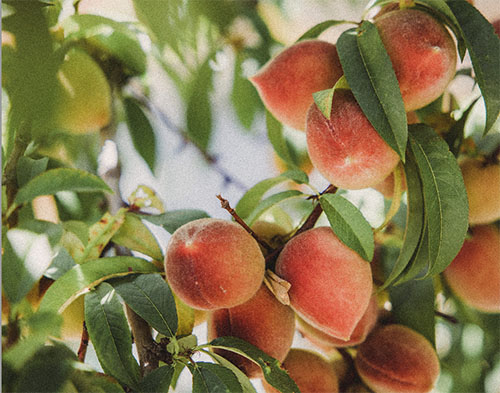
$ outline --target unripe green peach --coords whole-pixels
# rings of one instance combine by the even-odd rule
[[[306,131],[308,151],[313,165],[326,179],[339,188],[352,189],[359,189],[374,186],[389,176],[399,162],[399,156],[380,136],[363,113],[351,92],[347,90],[337,90],[334,95],[330,120],[326,118],[315,104],[311,105],[307,118],[307,127]]]
[[[438,98],[444,91],[449,83],[455,75],[457,59],[455,43],[443,24],[428,13],[420,10],[406,8],[385,13],[375,18],[375,24],[378,29],[380,36],[390,58],[398,81],[406,111],[412,111],[423,107]]]
[[[488,163],[481,159],[467,158],[459,164],[460,165],[467,193],[469,205],[469,221],[470,225],[487,224],[500,219],[500,164],[496,163]]]
[[[257,89],[263,102],[269,111],[281,122],[295,129],[305,130],[306,114],[313,101],[312,93],[333,87],[342,74],[342,70],[335,45],[319,40],[303,40],[284,50],[277,56],[269,61],[259,72],[250,79]]]
[[[472,235],[469,239],[466,239],[460,251],[450,265],[445,269],[444,274],[445,278],[452,290],[463,302],[471,307],[484,312],[495,313],[500,313],[500,232],[495,226],[490,225],[471,227]]]
[[[357,324],[348,341],[341,340],[330,335],[316,328],[309,324],[297,315],[297,327],[298,329],[304,337],[324,351],[329,351],[337,347],[349,347],[357,345],[364,341],[368,335],[375,326],[378,316],[378,307],[376,295],[372,295],[370,302],[362,318]]]
[[[208,339],[211,340],[217,337],[232,336],[240,338],[256,346],[269,355],[280,361],[284,360],[292,344],[295,328],[294,311],[289,307],[279,302],[266,286],[262,285],[257,294],[248,301],[235,307],[216,310],[209,313],[208,320]],[[250,378],[263,376],[260,367],[251,361],[239,355],[223,350],[215,350],[237,366]]]
[[[363,343],[359,346],[355,361],[356,368],[363,381],[376,393],[424,393],[432,390],[438,378],[440,371],[439,361],[436,353],[430,342],[419,333],[403,325],[394,324],[385,326],[374,330]]]
[[[243,303],[251,298],[260,287],[263,281],[265,266],[264,258],[256,241],[239,225],[233,222],[212,218],[204,218],[187,223],[176,230],[170,239],[165,258],[165,266],[166,278],[175,294],[186,304],[193,308],[209,310],[232,307]]]
[[[344,341],[348,341],[351,337],[356,326],[367,309],[372,293],[372,277],[370,264],[341,242],[329,227],[318,227],[306,231],[290,239],[281,252],[276,263],[276,274],[292,285],[288,293],[292,307],[302,318],[315,327],[331,335]]]
[[[301,393],[337,393],[339,389],[338,379],[333,366],[320,355],[312,351],[296,348],[292,348],[283,363],[282,366],[296,383]],[[263,380],[263,384],[264,388],[267,393],[279,393],[276,389]]]
[[[97,131],[108,125],[111,120],[111,89],[104,73],[100,67],[87,53],[82,50],[74,48],[68,52],[57,75],[59,84],[56,93],[55,113],[52,125],[60,130],[74,134],[84,134]]]

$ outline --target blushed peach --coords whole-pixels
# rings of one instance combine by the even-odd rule
[[[298,130],[305,130],[306,113],[313,101],[312,93],[333,87],[343,73],[335,45],[319,40],[304,40],[285,49],[279,54],[268,62],[257,74],[250,78],[266,107],[280,122]]]
[[[341,242],[329,227],[318,227],[306,231],[290,239],[281,252],[276,263],[276,274],[291,284],[289,294],[291,306],[302,318],[315,327],[341,340],[348,341],[351,337],[356,326],[367,309],[372,293],[372,277],[370,264]]]
[[[306,135],[309,154],[314,167],[329,181],[334,185],[340,188],[351,189],[359,189],[374,186],[386,178],[395,168],[399,161],[399,156],[380,136],[363,113],[351,92],[347,90],[337,90],[334,95],[330,120],[326,118],[314,103],[308,111]]]
[[[460,251],[450,265],[445,269],[444,274],[447,282],[453,291],[463,302],[471,307],[484,312],[495,313],[500,313],[500,231],[492,225],[471,227],[472,234],[471,238],[466,239]]]
[[[432,390],[438,378],[440,371],[439,361],[436,353],[430,342],[423,336],[417,332],[403,325],[392,324],[382,327],[373,331],[363,343],[359,346],[355,361],[356,368],[363,381],[376,393],[424,393]]]
[[[204,310],[232,307],[247,301],[257,292],[263,281],[265,266],[264,258],[256,241],[240,226],[233,222],[212,218],[204,218],[187,223],[176,230],[169,241],[165,259],[165,265],[166,277],[174,292],[182,301],[191,307]]]
[[[378,29],[381,39],[390,58],[398,81],[405,107],[407,112],[421,108],[435,100],[443,93],[455,74],[457,59],[455,43],[443,24],[425,11],[414,9],[407,8],[388,12],[376,18],[375,23]]]
[[[286,370],[297,385],[301,393],[335,393],[339,392],[339,386],[338,379],[335,373],[333,366],[320,355],[312,351],[296,348],[292,348],[281,366]],[[263,380],[263,384],[264,388],[267,393],[275,393],[280,392]]]
[[[217,310],[209,313],[208,320],[208,339],[211,340],[217,337],[228,336],[238,337],[256,346],[269,355],[280,361],[284,360],[292,344],[295,328],[294,311],[289,307],[279,302],[266,286],[262,285],[257,294],[248,301],[236,307]],[[216,352],[222,355],[242,370],[249,378],[260,377],[262,373],[260,367],[251,361],[239,355],[226,351],[217,349]]]
[[[327,351],[337,347],[348,347],[357,345],[364,341],[377,322],[378,314],[377,296],[372,295],[370,302],[362,318],[357,324],[348,341],[341,340],[325,333],[309,324],[301,318],[297,316],[297,327],[304,337],[321,349]]]

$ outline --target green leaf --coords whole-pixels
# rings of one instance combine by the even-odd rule
[[[249,379],[240,369],[223,357],[211,351],[202,351],[215,360],[216,362],[232,371],[236,376],[242,388],[244,393],[257,393],[254,386],[252,384]]]
[[[28,181],[40,174],[46,170],[49,159],[45,157],[41,159],[32,159],[23,155],[18,161],[17,166],[17,182],[19,187],[23,187]]]
[[[127,212],[125,215],[125,220],[116,233],[112,236],[112,241],[117,244],[149,256],[158,261],[163,261],[163,254],[159,245],[155,237],[137,215]]]
[[[419,240],[419,243],[414,255],[412,257],[409,264],[404,272],[401,276],[396,282],[395,285],[400,285],[413,279],[424,274],[428,270],[430,265],[429,248],[429,232],[428,227],[426,222]]]
[[[368,21],[364,21],[358,30],[350,29],[341,34],[337,42],[337,48],[340,60],[348,83],[355,97],[363,112],[375,129],[389,146],[398,153],[404,162],[407,139],[407,120],[398,82],[389,57],[381,40],[376,27]]]
[[[187,305],[174,294],[176,293],[172,293],[174,297],[176,308],[178,323],[177,330],[175,335],[178,336],[190,335],[193,331],[195,320],[195,313],[193,309]]]
[[[142,49],[137,36],[131,28],[130,23],[118,22],[108,18],[96,15],[86,14],[76,14],[68,17],[63,21],[62,25],[67,39],[83,39],[119,60],[127,69],[129,75],[136,75],[143,74],[146,70],[146,55]]]
[[[61,390],[69,379],[73,371],[73,363],[77,361],[76,357],[70,349],[61,344],[57,344],[49,346],[45,346],[38,350],[34,356],[26,363],[19,373],[19,382],[16,388],[15,392],[43,392],[50,393],[62,391]]]
[[[140,371],[139,366],[132,354],[132,343],[131,336],[127,320],[123,311],[123,307],[118,298],[113,287],[106,283],[101,283],[97,288],[89,293],[85,297],[85,321],[88,332],[100,363],[105,373],[109,374],[125,385],[135,387],[139,379]]]
[[[55,280],[59,278],[76,265],[72,257],[64,247],[60,247],[57,252],[52,262],[45,272],[44,276],[53,280]]]
[[[247,220],[247,224],[250,226],[263,214],[268,210],[274,206],[288,199],[300,197],[304,195],[301,191],[295,190],[288,190],[270,196],[259,203],[248,217]]]
[[[154,173],[156,158],[156,137],[152,126],[147,116],[146,116],[138,102],[132,98],[128,97],[123,100],[125,115],[128,128],[135,148],[148,165],[152,173]]]
[[[25,324],[25,337],[13,346],[3,351],[2,358],[2,364],[7,363],[15,369],[20,369],[39,349],[45,345],[49,336],[59,336],[62,323],[62,317],[53,311],[47,312],[39,311],[24,320]]]
[[[125,208],[120,208],[115,215],[112,215],[108,212],[105,213],[103,217],[89,228],[89,236],[88,241],[81,255],[76,258],[76,263],[84,263],[86,260],[98,258],[107,244],[108,244],[111,239],[118,231],[124,222],[127,209]]]
[[[210,58],[208,58],[198,70],[197,74],[190,86],[190,95],[187,102],[186,116],[187,124],[187,134],[191,141],[197,145],[203,151],[207,151],[211,137],[212,131],[212,112],[210,96],[212,85],[213,70],[210,66]]]
[[[123,388],[116,382],[107,376],[101,373],[91,372],[87,371],[75,370],[71,376],[71,381],[76,388],[78,392],[107,393],[124,393]]]
[[[350,89],[344,74],[342,75],[332,88],[313,93],[313,98],[318,108],[327,119],[331,119],[331,114],[333,99],[334,94],[337,89]]]
[[[239,52],[235,62],[233,87],[231,94],[231,101],[234,107],[236,113],[241,123],[245,128],[250,129],[256,114],[258,110],[262,108],[262,104],[259,96],[255,88],[249,80],[242,75],[242,65],[244,58]]]
[[[270,112],[266,110],[266,122],[267,132],[268,138],[273,148],[276,153],[289,167],[293,168],[297,168],[297,164],[294,160],[294,156],[289,146],[283,133],[283,126]]]
[[[424,204],[428,230],[430,266],[427,276],[439,273],[449,265],[462,246],[468,227],[468,203],[465,187],[459,166],[454,156],[449,150],[445,141],[441,138],[429,127],[422,124],[410,125],[410,144],[411,150],[415,157],[423,186]]]
[[[175,337],[178,323],[175,300],[169,286],[163,278],[158,274],[141,274],[110,280],[110,284],[114,287],[117,292],[136,314],[145,320],[156,330],[160,333],[168,337]]]
[[[53,283],[49,288],[42,299],[40,306],[40,311],[56,311],[60,313],[79,296],[87,292],[98,285],[102,282],[111,278],[125,276],[138,273],[156,273],[157,269],[153,264],[142,259],[131,257],[120,256],[120,257],[99,258],[74,267]]]
[[[298,183],[308,183],[308,179],[307,174],[297,169],[285,172],[279,176],[262,180],[247,191],[240,199],[235,208],[236,213],[243,219],[248,218],[252,212],[256,209],[266,192],[275,186],[289,180],[293,180]]]
[[[60,225],[42,221],[27,222],[24,227],[14,228],[6,232],[3,243],[2,270],[2,288],[7,298],[11,304],[15,304],[22,300],[32,287],[42,276],[53,260],[56,254],[54,247],[62,234],[62,229]]]
[[[319,23],[308,30],[298,38],[296,42],[308,39],[315,39],[322,33],[331,27],[341,24],[348,23],[352,24],[352,22],[345,20],[329,20]]]
[[[243,356],[253,361],[260,366],[263,372],[265,380],[271,385],[283,393],[298,393],[299,390],[295,383],[290,377],[286,371],[280,367],[279,361],[271,357],[256,347],[241,339],[234,337],[220,337],[211,341],[208,345],[212,348],[218,348],[227,350]]]
[[[488,132],[496,121],[500,112],[500,75],[500,38],[496,35],[492,26],[477,9],[465,1],[451,1],[446,4],[448,4],[459,23],[462,30],[466,45],[469,52],[478,85],[479,85],[485,103],[486,111],[486,121],[484,135]]]
[[[218,364],[205,362],[197,362],[193,365],[188,365],[193,376],[193,392],[196,393],[238,393],[243,392],[242,388],[237,378],[232,371]]]
[[[204,218],[208,218],[210,217],[205,211],[193,209],[181,209],[179,210],[174,210],[170,211],[157,215],[140,215],[140,218],[148,221],[156,225],[161,226],[170,233],[175,232],[178,228],[187,223],[194,220]]]
[[[356,252],[365,260],[370,261],[373,259],[374,251],[374,239],[372,229],[370,225],[356,206],[342,196],[335,194],[325,194],[320,197],[320,204],[327,217],[333,231],[336,235],[343,243]]]
[[[174,367],[171,365],[166,365],[158,368],[154,370],[145,376],[139,383],[139,391],[145,393],[168,392],[172,379],[174,372]]]
[[[406,225],[403,240],[403,244],[400,250],[399,255],[390,273],[379,290],[383,290],[393,283],[401,274],[409,263],[418,245],[424,225],[424,209],[423,192],[417,165],[413,155],[410,152],[404,165],[405,176],[407,187],[407,208]]]
[[[67,168],[58,168],[46,171],[37,176],[32,179],[18,191],[14,203],[19,204],[26,203],[41,195],[52,195],[60,191],[91,192],[99,192],[99,191],[112,193],[112,191],[102,179],[88,172],[79,169]]]

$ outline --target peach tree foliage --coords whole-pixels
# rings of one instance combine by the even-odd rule
[[[468,325],[476,324],[483,330],[485,343],[479,356],[490,366],[498,356],[500,323],[498,315],[483,314],[467,307],[451,293],[441,275],[462,247],[468,231],[468,199],[457,158],[460,154],[486,152],[492,158],[500,143],[490,132],[500,111],[500,43],[489,22],[467,1],[417,0],[410,5],[437,17],[453,33],[461,60],[469,54],[473,69],[460,72],[478,84],[481,95],[455,119],[449,115],[457,107],[452,97],[444,96],[416,112],[421,123],[408,125],[396,76],[375,24],[369,18],[355,22],[327,20],[304,32],[298,40],[314,39],[330,27],[347,24],[336,45],[345,76],[334,87],[314,93],[314,100],[325,117],[330,115],[335,89],[350,88],[366,117],[386,143],[399,155],[406,181],[406,199],[397,181],[392,202],[388,200],[385,227],[372,228],[359,209],[345,197],[345,191],[332,186],[319,193],[300,166],[300,155],[278,120],[264,107],[254,87],[242,73],[245,60],[254,60],[262,67],[270,58],[275,42],[253,2],[132,0],[138,22],[119,22],[103,16],[79,14],[77,2],[74,13],[60,18],[63,1],[9,0],[2,3],[2,31],[14,39],[7,43],[2,33],[2,78],[4,118],[2,133],[2,389],[8,391],[168,391],[185,368],[192,374],[193,392],[255,392],[248,376],[212,349],[225,349],[246,357],[261,367],[266,382],[283,392],[298,392],[297,386],[277,360],[238,337],[221,337],[202,343],[193,333],[194,311],[180,301],[164,279],[164,249],[149,228],[172,233],[182,225],[209,215],[195,206],[188,210],[166,210],[154,191],[144,186],[122,199],[118,191],[119,165],[104,173],[98,171],[98,157],[105,139],[115,139],[118,125],[125,125],[137,152],[153,172],[158,165],[158,133],[163,126],[197,149],[202,159],[227,182],[238,182],[217,165],[211,100],[215,74],[212,64],[218,51],[230,45],[235,56],[231,102],[242,126],[250,129],[256,118],[264,115],[268,142],[290,169],[275,177],[264,179],[241,193],[240,201],[229,201],[234,207],[233,215],[249,226],[277,206],[289,206],[300,219],[292,234],[313,226],[323,211],[335,235],[367,262],[380,260],[376,286],[391,299],[391,320],[416,330],[435,346],[435,324],[448,324],[452,332],[452,348],[443,360],[456,385],[470,391],[482,389],[488,369],[478,370],[476,378],[465,378],[461,370],[470,363],[459,344]],[[73,116],[91,116],[98,126],[78,135],[55,119],[62,107],[60,69],[67,54],[73,50],[84,51],[105,77],[99,86],[112,92],[103,116],[79,112]],[[152,58],[175,86],[186,111],[183,126],[176,125],[149,97],[147,58]],[[78,351],[64,344],[64,311],[75,299],[85,299]],[[237,18],[246,18],[259,38],[258,44],[249,46],[230,29]],[[444,320],[434,312],[437,291],[456,301],[456,315]],[[484,102],[486,120],[470,137],[464,134],[467,119],[480,100]],[[48,195],[56,210],[55,216],[42,219],[36,209],[41,197]],[[95,371],[85,360],[89,340],[95,349],[103,373]],[[274,270],[280,247],[266,251],[267,268]],[[202,38],[207,50],[194,56]],[[197,353],[205,353],[212,361],[198,361]],[[391,2],[375,0],[374,6]]]

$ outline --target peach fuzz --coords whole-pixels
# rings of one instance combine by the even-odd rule
[[[460,163],[461,169],[467,193],[469,205],[469,223],[473,225],[490,223],[500,219],[500,163],[488,163],[481,159],[471,158],[467,158]]]
[[[407,112],[421,108],[435,100],[443,93],[455,74],[457,61],[456,47],[453,39],[441,22],[424,11],[406,8],[385,13],[374,20],[383,43],[390,58],[398,81],[405,106]]]
[[[393,324],[377,329],[368,336],[367,340],[360,345],[355,360],[355,366],[362,380],[376,393],[424,393],[432,390],[438,378],[440,371],[439,361],[436,353],[430,342],[419,333],[403,325]]]
[[[389,176],[399,162],[399,156],[380,136],[363,113],[351,92],[347,90],[337,90],[334,95],[330,120],[326,118],[314,103],[308,111],[306,134],[308,149],[311,161],[316,169],[329,181],[334,185],[340,188],[351,189],[360,189],[374,186]]]
[[[265,270],[265,261],[257,242],[238,224],[228,221],[212,218],[204,218],[187,223],[176,230],[169,241],[165,258],[165,266],[166,278],[175,294],[185,303],[192,308],[208,310],[222,308],[232,307],[245,302],[255,294],[262,284]]]
[[[356,326],[367,309],[372,293],[372,277],[370,264],[341,242],[329,227],[318,227],[306,231],[292,238],[285,246],[278,257],[276,264],[276,274],[291,284],[289,295],[292,308],[307,322],[328,334],[345,341],[349,340]]]
[[[209,341],[217,337],[228,336],[238,337],[256,346],[280,362],[284,360],[292,344],[295,328],[294,311],[289,307],[279,302],[266,286],[262,285],[257,294],[245,303],[235,307],[217,310],[209,313],[207,333]],[[215,350],[237,366],[250,378],[261,377],[262,373],[260,367],[253,362],[239,355],[223,350]]]
[[[250,78],[266,107],[280,122],[298,130],[304,130],[307,111],[313,102],[312,93],[333,87],[336,82],[343,74],[335,45],[319,40],[304,40],[285,49],[279,54],[268,62],[257,74]]]
[[[297,327],[301,334],[313,344],[325,351],[329,351],[334,348],[341,347],[348,347],[355,346],[363,342],[374,327],[377,321],[378,315],[378,310],[377,297],[372,295],[370,302],[363,316],[356,326],[349,340],[345,341],[335,338],[312,326],[298,316],[297,319]]]
[[[500,313],[500,231],[493,225],[487,226],[477,226],[472,228],[472,238],[466,239],[461,249],[453,261],[444,271],[444,276],[451,289],[463,302],[471,307],[484,312],[493,313]]]
[[[292,348],[281,366],[287,371],[298,387],[301,393],[335,393],[339,392],[339,386],[338,379],[333,366],[320,355],[312,351],[296,348]],[[280,392],[263,380],[263,387],[267,393],[275,393]]]

